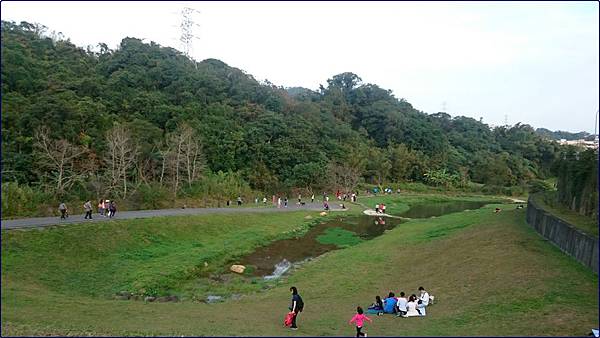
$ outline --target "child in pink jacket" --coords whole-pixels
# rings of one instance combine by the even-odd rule
[[[362,336],[367,337],[366,333],[361,332],[364,322],[365,319],[369,321],[369,322],[373,322],[370,318],[363,314],[363,310],[359,305],[357,308],[357,314],[352,317],[352,318],[349,322],[351,325],[354,321],[356,324],[356,330],[357,332],[356,337],[360,337]]]

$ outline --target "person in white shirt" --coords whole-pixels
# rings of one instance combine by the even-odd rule
[[[419,299],[420,303],[417,307],[422,316],[426,316],[426,308],[429,304],[429,302],[430,298],[428,293],[422,286],[418,288],[420,293]]]
[[[420,316],[419,312],[416,310],[417,302],[417,298],[414,294],[410,296],[408,301],[407,304],[407,313],[402,317],[409,317],[416,316]]]
[[[406,315],[407,311],[407,304],[408,302],[406,298],[405,299],[405,294],[404,292],[400,292],[400,297],[398,297],[396,307],[397,305],[397,310],[398,314],[397,315],[398,317]]]

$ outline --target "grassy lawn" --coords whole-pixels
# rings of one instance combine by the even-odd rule
[[[370,209],[374,209],[376,204],[383,203],[386,205],[386,213],[391,214],[399,214],[408,210],[412,204],[429,203],[438,203],[458,201],[496,201],[498,204],[508,200],[500,197],[485,195],[460,194],[446,195],[431,193],[406,193],[396,194],[372,196],[368,196],[358,197],[357,204]]]
[[[585,216],[571,210],[555,201],[556,197],[556,191],[549,191],[551,192],[539,193],[532,196],[537,205],[541,208],[555,216],[580,229],[586,233],[593,236],[598,237],[599,233],[598,224],[597,220],[591,217]]]
[[[495,214],[491,205],[482,209],[404,223],[374,240],[354,242],[348,234],[348,248],[332,251],[304,265],[291,275],[268,285],[239,282],[227,287],[244,294],[241,299],[212,304],[194,301],[194,296],[220,287],[201,284],[203,275],[220,272],[232,259],[274,239],[294,236],[319,220],[314,212],[233,215],[209,215],[123,221],[109,224],[88,224],[40,230],[2,232],[2,335],[271,335],[354,335],[354,328],[347,324],[357,305],[368,306],[377,294],[383,295],[390,291],[413,293],[422,284],[436,297],[436,303],[430,307],[426,318],[375,317],[367,332],[371,335],[584,335],[598,326],[598,277],[545,241],[525,223],[525,211],[511,209]],[[149,303],[108,299],[108,295],[123,289],[134,289],[154,287],[161,292],[181,295],[184,301],[177,303]],[[290,297],[288,288],[297,285],[306,303],[305,311],[299,317],[300,330],[295,332],[284,329],[282,323]],[[410,196],[389,203],[408,204]],[[354,207],[349,213],[360,212]]]

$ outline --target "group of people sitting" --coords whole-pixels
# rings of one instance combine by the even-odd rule
[[[429,293],[421,286],[419,289],[419,296],[413,294],[407,299],[404,292],[400,292],[400,296],[396,298],[394,292],[390,292],[387,298],[382,301],[380,296],[376,296],[375,302],[369,307],[367,312],[379,315],[383,315],[384,313],[395,314],[399,317],[403,317],[426,316],[426,307],[433,301],[434,297],[429,295]]]

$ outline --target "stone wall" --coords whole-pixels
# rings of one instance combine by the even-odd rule
[[[530,197],[528,203],[526,218],[528,223],[539,233],[558,247],[564,252],[575,258],[579,262],[590,268],[598,275],[599,254],[598,249],[599,244],[598,239],[585,233],[573,226],[540,208]]]

